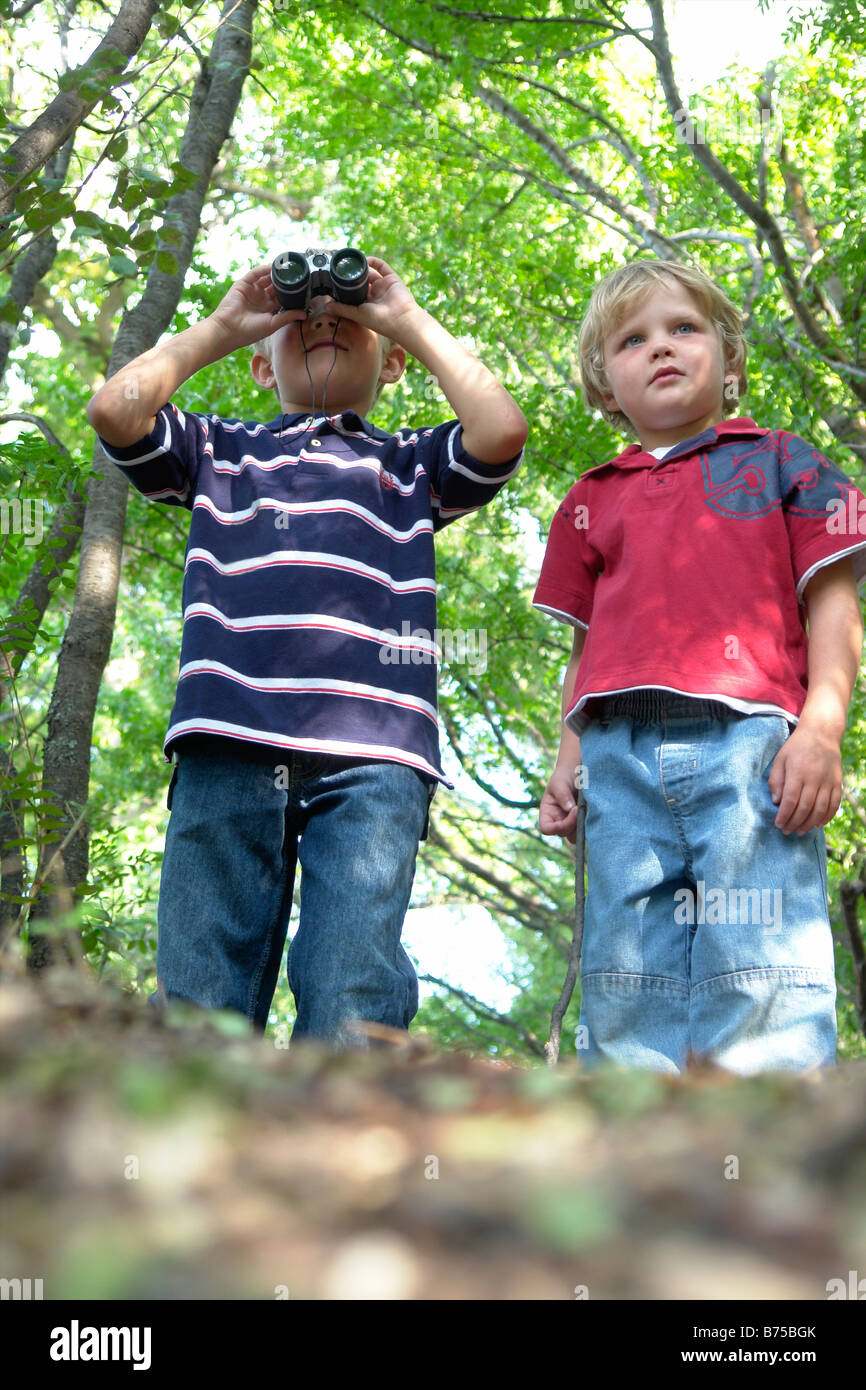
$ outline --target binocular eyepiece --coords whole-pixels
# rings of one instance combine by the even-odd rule
[[[362,252],[354,248],[346,247],[333,252],[322,249],[309,248],[303,252],[288,251],[280,253],[271,264],[271,278],[277,299],[283,309],[308,309],[311,300],[320,295],[329,295],[338,302],[354,305],[362,304],[367,298],[369,275],[368,263]]]

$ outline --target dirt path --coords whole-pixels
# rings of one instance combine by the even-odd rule
[[[170,1028],[151,1021],[142,1002],[76,983],[54,984],[50,997],[24,979],[0,986],[0,1170],[5,1191],[0,1276],[43,1278],[44,1298],[304,1299],[826,1299],[828,1280],[866,1272],[866,1065],[847,1061],[825,1078],[735,1078],[719,1073],[669,1077],[648,1073],[578,1074],[575,1063],[519,1068],[436,1052],[421,1044],[343,1056],[229,1035],[210,1021]]]

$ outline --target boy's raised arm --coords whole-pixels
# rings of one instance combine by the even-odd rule
[[[289,322],[305,318],[305,310],[280,310],[270,278],[270,263],[256,267],[235,282],[212,315],[133,359],[112,376],[89,401],[85,412],[94,431],[109,444],[121,448],[135,443],[154,430],[157,412],[186,379],[229,353],[254,342]]]
[[[342,316],[354,319],[397,342],[435,376],[462,427],[464,449],[481,463],[497,464],[512,460],[523,449],[528,433],[527,422],[520,408],[492,373],[433,317],[417,304],[409,289],[392,268],[380,258],[368,257],[371,270],[367,301],[357,306],[342,304],[334,306]]]
[[[463,449],[481,462],[492,464],[504,463],[517,455],[526,443],[528,428],[524,415],[508,392],[488,369],[427,312],[416,305],[416,311],[401,322],[400,343],[434,375],[461,424]]]

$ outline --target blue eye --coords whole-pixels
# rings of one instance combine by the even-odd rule
[[[622,341],[622,347],[627,348],[637,341],[643,341],[644,336],[640,333],[636,332],[626,336]],[[685,328],[690,334],[698,331],[695,324],[690,321],[683,321],[677,325],[673,331],[676,333]]]

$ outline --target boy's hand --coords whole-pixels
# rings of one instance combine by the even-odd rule
[[[367,300],[359,305],[349,305],[325,295],[319,302],[323,312],[351,319],[396,342],[400,342],[399,324],[405,315],[418,312],[419,306],[406,285],[387,263],[376,257],[368,257],[369,275]]]
[[[306,310],[285,310],[280,307],[271,279],[270,270],[271,263],[267,262],[252,269],[235,282],[209,318],[223,329],[232,346],[227,351],[250,345],[288,323],[306,320]]]
[[[557,765],[542,797],[539,813],[539,829],[543,835],[562,835],[573,845],[576,841],[576,828],[577,812],[574,784],[575,769],[571,770]]]
[[[842,784],[842,766],[839,739],[817,727],[800,722],[787,739],[774,760],[768,780],[771,796],[780,807],[774,824],[786,835],[795,830],[801,836],[813,829],[827,824],[835,815],[841,802]]]

